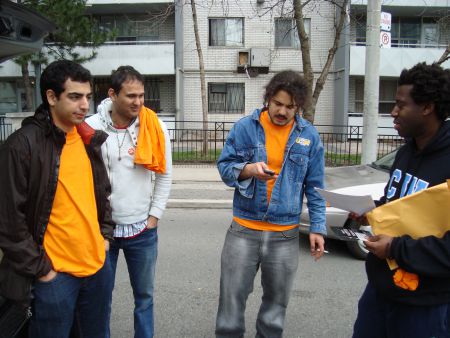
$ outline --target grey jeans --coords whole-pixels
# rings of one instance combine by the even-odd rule
[[[261,283],[263,290],[262,303],[259,310],[256,324],[257,338],[269,338],[282,337],[286,310],[292,285],[298,266],[299,253],[298,228],[281,232],[260,231],[246,228],[233,221],[227,233],[221,257],[220,297],[216,323],[216,337],[243,337],[245,330],[245,321],[244,316],[247,298],[252,291],[255,276],[259,268],[261,268]]]

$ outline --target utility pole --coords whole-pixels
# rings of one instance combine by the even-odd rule
[[[361,164],[368,164],[376,160],[377,156],[377,140],[378,118],[379,88],[380,43],[381,0],[371,0],[367,2],[366,48],[365,69],[364,92],[363,130]]]

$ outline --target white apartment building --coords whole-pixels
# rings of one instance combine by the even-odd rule
[[[222,1],[196,1],[199,31],[204,60],[206,77],[209,121],[233,121],[263,106],[264,87],[272,76],[277,72],[285,69],[302,70],[302,63],[299,40],[295,28],[291,8],[284,8],[284,14],[279,6],[272,10],[268,10],[273,1],[253,0],[220,2]],[[180,96],[180,119],[189,120],[202,120],[199,65],[193,28],[191,5],[182,5],[180,0],[177,7],[180,24],[177,28],[177,49]],[[314,71],[318,75],[326,61],[328,50],[333,42],[333,34],[329,33],[334,29],[335,7],[323,1],[317,1],[305,9],[305,27],[310,36],[311,46],[311,57]],[[335,76],[333,68],[317,105],[316,123],[330,123],[333,118],[333,80]],[[244,70],[247,64],[248,73]]]
[[[450,42],[450,0],[432,0],[428,1],[414,0],[384,0],[382,4],[382,11],[391,14],[391,48],[381,48],[380,53],[379,127],[392,127],[392,119],[389,114],[394,106],[397,81],[402,69],[411,67],[420,62],[425,62],[429,64],[438,60]],[[343,46],[340,50],[335,60],[335,69],[342,69],[344,76],[335,80],[335,109],[333,123],[338,124],[362,125],[362,115],[363,111],[366,40],[366,10],[367,0],[351,0],[350,23],[343,34]],[[442,66],[450,69],[450,61],[446,61]],[[379,135],[387,132],[379,129]]]
[[[121,65],[132,65],[146,77],[146,105],[154,109],[164,120],[202,121],[199,66],[190,1],[182,0],[87,0],[86,14],[97,18],[100,29],[115,29],[117,37],[99,48],[97,58],[85,64],[94,76],[94,100],[95,106],[106,96],[110,72]],[[269,10],[275,0],[214,1],[209,0],[196,0],[199,33],[205,65],[208,113],[209,121],[234,121],[262,106],[264,87],[273,74],[284,69],[302,70],[300,46],[290,6],[293,2],[285,0],[285,8],[275,7]],[[450,0],[384,0],[382,11],[392,13],[391,48],[381,49],[380,76],[380,125],[392,125],[388,115],[393,106],[397,79],[402,69],[423,61],[430,63],[438,59],[450,41]],[[341,37],[341,43],[316,108],[315,124],[330,125],[362,124],[363,90],[365,67],[366,0],[352,0],[347,22]],[[317,79],[321,71],[334,38],[334,28],[339,14],[335,6],[324,0],[314,0],[304,9],[305,27],[310,39],[312,65]],[[0,113],[22,111],[25,96],[19,66],[8,60],[0,65]],[[450,60],[442,66],[450,68]],[[170,13],[161,19],[161,12]]]
[[[87,0],[86,14],[94,17],[98,22],[98,29],[115,31],[116,35],[112,41],[108,41],[97,50],[97,57],[83,65],[92,72],[93,78],[94,103],[91,107],[91,114],[100,101],[106,97],[109,86],[109,77],[112,71],[122,65],[131,65],[145,76],[145,104],[162,116],[175,116],[176,110],[175,90],[176,86],[175,75],[175,15],[173,11],[161,18],[161,14],[173,7],[173,1],[167,0],[142,0],[138,1],[128,0]],[[6,113],[14,123],[14,114],[20,119],[28,114],[20,112],[35,109],[36,104],[30,109],[25,108],[25,94],[20,67],[11,60],[1,64],[0,69],[0,113]],[[35,76],[34,68],[30,65],[30,74],[33,80]],[[14,128],[18,125],[16,120]]]

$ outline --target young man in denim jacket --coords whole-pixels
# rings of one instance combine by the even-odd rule
[[[220,298],[216,324],[216,337],[243,337],[245,330],[244,315],[247,297],[252,291],[255,275],[260,267],[263,291],[262,302],[256,322],[257,337],[282,337],[285,314],[293,281],[297,270],[299,252],[298,227],[304,195],[306,195],[311,222],[309,239],[311,254],[317,260],[324,254],[325,214],[325,202],[316,191],[316,187],[323,188],[324,176],[324,151],[317,130],[299,115],[307,97],[307,84],[297,72],[284,71],[274,76],[267,86],[264,98],[265,106],[238,121],[231,130],[218,162],[218,168],[223,181],[230,186],[235,187],[233,206],[233,220],[226,236],[221,258]]]

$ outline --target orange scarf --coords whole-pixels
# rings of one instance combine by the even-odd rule
[[[393,277],[394,281],[395,284],[399,287],[407,290],[414,291],[416,290],[419,284],[419,278],[418,274],[410,273],[400,268],[398,269],[397,269]]]
[[[156,113],[150,109],[143,106],[142,107],[139,114],[139,122],[140,122],[138,139],[135,156],[135,163],[143,165],[147,169],[162,174],[166,172],[165,145],[165,140],[164,133],[158,120]]]

